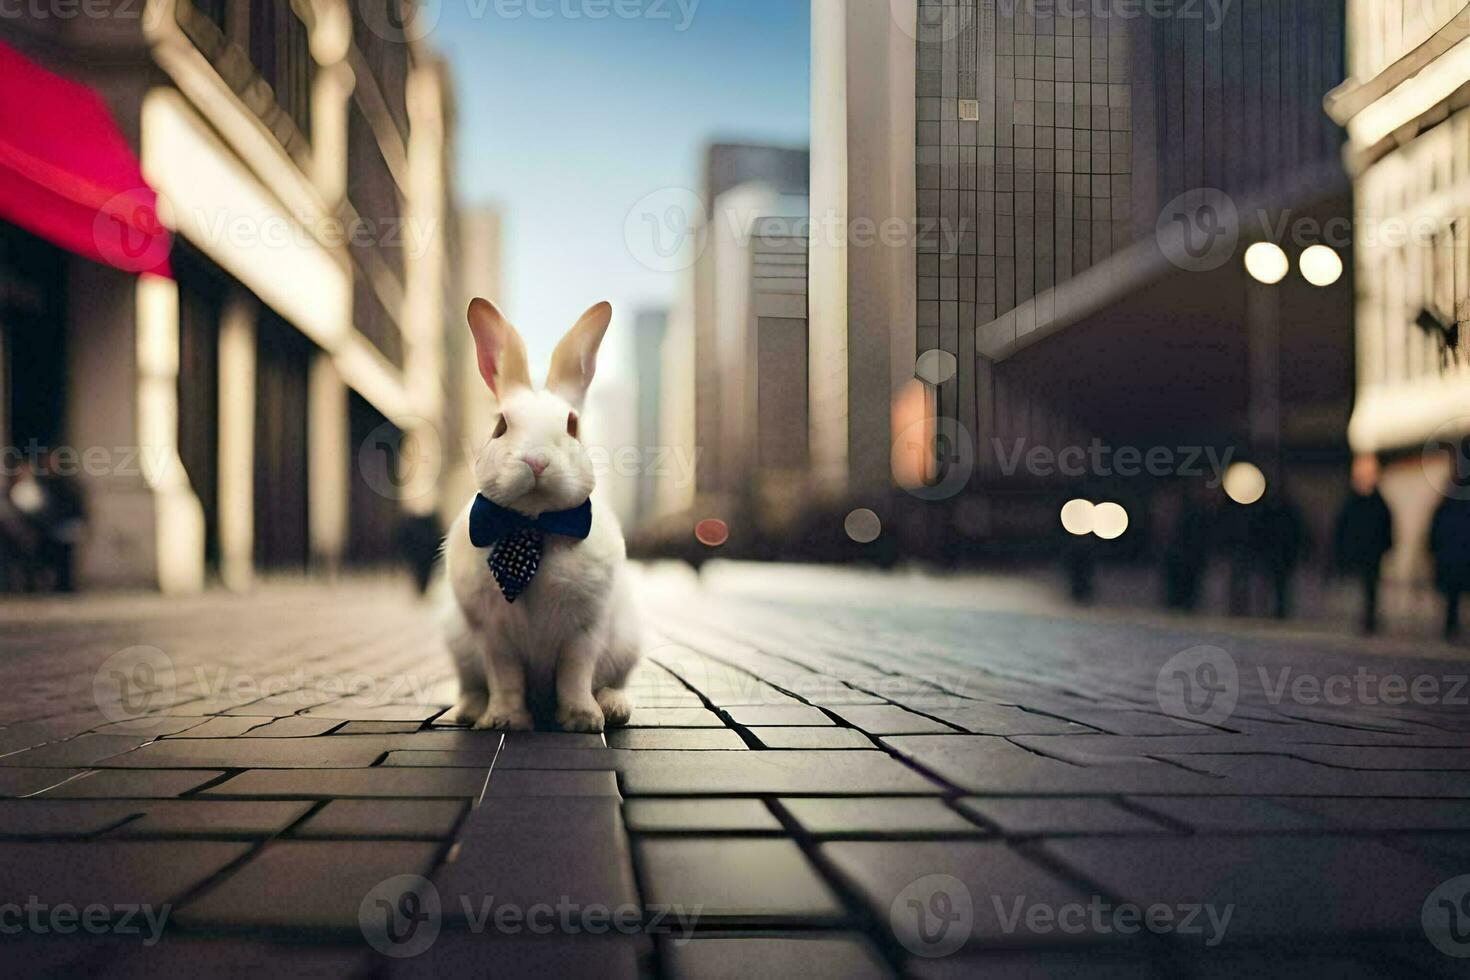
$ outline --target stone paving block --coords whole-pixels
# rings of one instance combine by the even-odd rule
[[[1308,761],[1342,768],[1370,770],[1436,770],[1459,771],[1470,770],[1470,749],[1312,745],[1295,747],[1291,752],[1295,757]]]
[[[230,716],[232,717],[213,717],[201,725],[194,726],[167,737],[171,739],[211,739],[236,737],[264,724],[268,724],[272,719],[267,717]]]
[[[473,744],[503,737],[505,748],[517,751],[558,749],[563,750],[604,748],[607,744],[603,734],[543,730],[530,732],[471,732],[464,741]],[[412,746],[407,743],[403,747],[416,747],[416,741]]]
[[[324,735],[342,723],[334,719],[320,719],[301,716],[290,716],[281,718],[244,733],[244,737],[251,738],[269,737],[274,738],[298,738]]]
[[[757,977],[800,977],[804,980],[883,980],[897,976],[869,942],[858,933],[814,933],[779,936],[753,936],[734,938],[704,937],[681,944],[667,941],[661,944],[661,958],[666,976],[673,980],[745,980]]]
[[[1195,837],[1136,840],[1071,839],[1048,841],[1040,845],[1046,853],[1123,900],[1141,904],[1209,904],[1220,910],[1234,906],[1224,946],[1270,937],[1311,937],[1348,933],[1409,935],[1419,930],[1422,905],[1432,890],[1444,880],[1444,872],[1413,856],[1372,841],[1353,837]],[[1202,937],[1178,937],[1194,944]]]
[[[396,838],[438,840],[450,838],[467,808],[466,802],[458,800],[332,800],[306,822],[292,831],[292,836],[300,838]]]
[[[628,830],[635,832],[689,832],[722,833],[756,832],[777,833],[783,830],[781,823],[764,803],[759,800],[744,798],[718,799],[674,799],[642,798],[626,801],[623,812]]]
[[[1161,980],[1176,975],[1160,963],[1152,962],[1140,955],[1119,955],[1113,950],[1095,950],[1084,953],[1053,951],[1028,953],[1011,951],[977,952],[962,951],[946,957],[932,958],[913,957],[904,964],[905,976],[920,980],[1069,980]],[[1237,976],[1261,976],[1257,974],[1242,974]]]
[[[332,733],[336,735],[372,735],[412,733],[419,730],[420,724],[413,722],[387,721],[348,721]]]
[[[74,798],[115,799],[168,798],[177,797],[200,787],[223,775],[220,771],[198,770],[95,770],[47,790],[41,797],[47,799]]]
[[[485,796],[486,801],[508,797],[620,797],[616,775],[610,771],[572,770],[533,770],[511,769],[503,770],[496,768],[491,773]]]
[[[1304,978],[1330,977],[1334,980],[1397,980],[1410,972],[1387,957],[1383,944],[1363,944],[1361,951],[1355,958],[1349,950],[1336,954],[1329,952],[1311,953],[1273,948],[1247,952],[1213,951],[1207,956],[1201,956],[1184,965],[1183,973],[1193,980],[1237,980],[1244,977],[1289,980]]]
[[[337,944],[311,943],[286,944],[248,938],[216,936],[206,937],[188,936],[175,932],[167,932],[162,942],[152,946],[122,942],[107,943],[94,971],[113,980],[152,980],[175,977],[209,977],[213,980],[247,980],[264,976],[286,980],[291,977],[318,980],[364,976],[380,957],[363,943],[360,937]]]
[[[228,715],[267,716],[280,718],[292,716],[306,709],[334,700],[336,696],[309,689],[302,689],[256,699],[228,709],[222,713]]]
[[[1177,757],[1161,756],[1165,760],[1176,759],[1183,765],[1201,769],[1222,778],[1217,781],[1235,793],[1267,795],[1470,798],[1470,778],[1459,772],[1432,771],[1349,770],[1278,756],[1225,756],[1197,754]]]
[[[342,719],[356,721],[426,721],[445,711],[445,705],[388,704],[384,705],[361,704],[350,700],[334,702],[310,708],[301,713],[303,717]]]
[[[94,835],[123,823],[142,811],[143,806],[125,802],[101,801],[57,801],[32,799],[0,801],[0,837],[84,837]]]
[[[5,756],[0,756],[0,767],[20,766],[34,767],[85,768],[110,757],[132,750],[148,741],[148,737],[117,735],[82,735],[74,738],[39,746]]]
[[[536,904],[563,902],[584,908],[595,904],[614,910],[638,901],[618,799],[611,797],[521,797],[490,800],[470,814],[460,831],[458,843],[447,862],[434,873],[446,920],[462,925],[467,921],[466,906],[479,917],[487,900],[525,910]]]
[[[1322,824],[1337,830],[1368,831],[1463,831],[1470,827],[1470,801],[1451,800],[1333,798],[1287,797],[1271,801],[1287,808],[1319,819]]]
[[[640,971],[640,957],[649,944],[644,937],[618,934],[523,936],[524,927],[515,935],[508,935],[492,926],[484,933],[443,931],[427,951],[411,959],[379,958],[387,978],[458,977],[490,976],[498,980],[542,980],[546,978],[596,977],[600,980],[635,980],[647,974]]]
[[[1083,733],[1092,730],[1078,723],[1013,707],[976,702],[970,702],[962,705],[927,708],[929,713],[971,733],[993,735],[1034,735]]]
[[[707,753],[647,750],[628,753],[621,784],[628,795],[739,795],[768,794],[850,795],[859,794],[929,795],[939,793],[943,788],[880,751],[791,751],[775,750],[722,754],[713,766]]]
[[[633,728],[654,727],[689,728],[696,727],[723,728],[725,724],[719,717],[707,708],[650,708],[636,707],[627,727]]]
[[[496,771],[511,769],[570,769],[613,770],[618,768],[628,755],[624,750],[601,748],[563,748],[527,743],[508,743],[495,759]],[[420,753],[405,753],[410,756]]]
[[[390,841],[359,842],[279,840],[269,843],[240,868],[177,911],[180,923],[189,926],[312,928],[360,934],[359,910],[373,888],[392,876],[429,873],[442,849],[440,844]]]
[[[1142,834],[1175,832],[1171,827],[1123,808],[1111,800],[1098,798],[991,797],[970,797],[956,801],[959,808],[980,818],[1008,836],[1039,836],[1085,834]]]
[[[450,798],[478,800],[483,792],[488,776],[487,768],[393,768],[379,767],[367,769],[313,769],[291,770],[279,769],[251,770],[237,774],[225,781],[202,792],[201,796],[213,798],[254,797],[289,799],[378,798]]]
[[[184,894],[245,854],[251,846],[245,843],[192,841],[168,842],[130,842],[98,841],[90,842],[0,843],[0,894],[11,900],[33,897],[48,905],[71,904],[79,908],[95,903],[114,907],[114,915],[123,914],[119,906],[144,904],[159,906],[176,901]]]
[[[496,752],[462,750],[456,751],[435,751],[395,750],[389,752],[380,765],[386,767],[473,767],[488,768],[496,762]]]
[[[723,838],[644,838],[635,841],[635,853],[644,886],[645,904],[698,911],[700,928],[731,923],[752,926],[815,921],[836,921],[844,916],[843,906],[791,840]]]
[[[78,769],[0,767],[0,798],[26,797],[80,775],[87,770]]]
[[[911,949],[928,949],[949,938],[947,930],[926,919],[941,892],[950,909],[961,908],[967,899],[972,909],[972,923],[965,935],[967,944],[989,948],[1056,945],[1083,942],[1105,943],[1111,937],[1079,935],[1044,926],[1037,928],[1027,912],[1032,906],[1053,909],[1087,903],[1090,897],[999,841],[945,841],[839,841],[820,844],[819,853],[860,893],[877,921],[889,923],[895,935]],[[962,928],[962,920],[953,920],[953,928]]]
[[[920,798],[812,798],[782,797],[776,802],[811,836],[905,836],[946,835],[984,836],[987,832],[938,799]]]
[[[758,727],[749,729],[750,733],[760,741],[763,746],[769,749],[821,749],[834,750],[857,749],[874,749],[874,742],[861,732],[848,728],[811,726],[807,727]]]
[[[376,743],[363,739],[351,739],[322,736],[301,738],[173,739],[157,741],[106,760],[108,768],[280,768],[284,769],[364,767],[374,765],[384,752]]]
[[[834,724],[831,718],[817,707],[799,704],[735,706],[725,709],[735,723],[746,726],[830,726]]]
[[[608,733],[608,743],[612,748],[625,749],[723,750],[742,750],[748,747],[735,731],[728,729],[700,728],[683,729],[671,728],[646,728],[642,729],[617,729]]]
[[[222,801],[198,799],[150,801],[137,807],[145,811],[140,818],[129,822],[112,833],[112,837],[138,837],[143,836],[253,838],[269,837],[286,829],[307,813],[312,805],[302,802],[251,801]]]
[[[1135,796],[1128,798],[1130,802],[1200,832],[1222,832],[1227,833],[1303,831],[1326,827],[1325,821],[1283,800],[1254,797],[1173,797]]]
[[[976,794],[999,795],[1111,793],[1230,793],[1225,781],[1156,762],[1088,768],[1040,756],[999,737],[974,735],[937,736],[884,736],[882,743],[963,790]]]
[[[898,734],[955,733],[953,727],[893,705],[854,705],[837,707],[830,710],[855,728],[867,733],[877,735]]]
[[[101,726],[94,734],[129,735],[143,736],[149,738],[173,735],[203,724],[211,719],[203,716],[185,717],[166,715],[151,715],[117,722]]]

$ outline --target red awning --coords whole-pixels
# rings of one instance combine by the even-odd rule
[[[0,217],[75,253],[129,272],[169,275],[170,236],[157,217],[155,193],[146,185],[138,162],[99,95],[90,88],[47,71],[0,42],[0,155]]]

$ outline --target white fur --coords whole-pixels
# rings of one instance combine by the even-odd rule
[[[506,601],[486,562],[492,549],[475,547],[468,536],[469,502],[449,530],[444,553],[449,600],[442,604],[441,623],[459,674],[462,694],[451,714],[481,729],[527,730],[533,726],[530,705],[555,705],[556,720],[566,730],[595,732],[627,721],[632,705],[623,689],[641,651],[639,619],[628,575],[622,531],[614,514],[594,501],[591,533],[583,541],[547,534],[540,569],[528,589],[513,604]],[[504,434],[487,442],[477,455],[474,470],[481,495],[529,516],[578,506],[589,498],[595,483],[592,464],[580,441],[568,434],[568,416],[576,411],[572,403],[558,394],[518,385],[502,389],[498,407],[508,423]],[[527,458],[548,464],[536,479]]]

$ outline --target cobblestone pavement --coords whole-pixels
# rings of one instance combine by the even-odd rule
[[[507,735],[453,729],[437,720],[455,693],[426,609],[386,586],[268,588],[254,596],[7,603],[0,619],[0,942],[9,974],[397,976],[401,975],[756,977],[1467,975],[1470,947],[1470,725],[1464,664],[1283,641],[1014,612],[925,607],[897,591],[886,601],[669,592],[652,602],[649,661],[637,676],[633,726],[601,736],[547,732]]]

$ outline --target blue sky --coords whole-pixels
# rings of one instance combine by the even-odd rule
[[[671,302],[684,273],[650,271],[634,257],[625,241],[624,224],[636,202],[667,187],[699,188],[702,146],[713,140],[765,141],[805,146],[809,128],[809,4],[803,0],[442,0],[441,18],[428,40],[450,60],[457,98],[459,195],[466,203],[493,202],[502,208],[506,221],[504,294],[496,298],[526,336],[533,369],[545,364],[555,340],[593,301],[609,299],[618,313],[609,343],[625,344],[634,308]],[[644,15],[591,19],[590,13],[620,9]],[[624,357],[607,358],[616,372]]]

